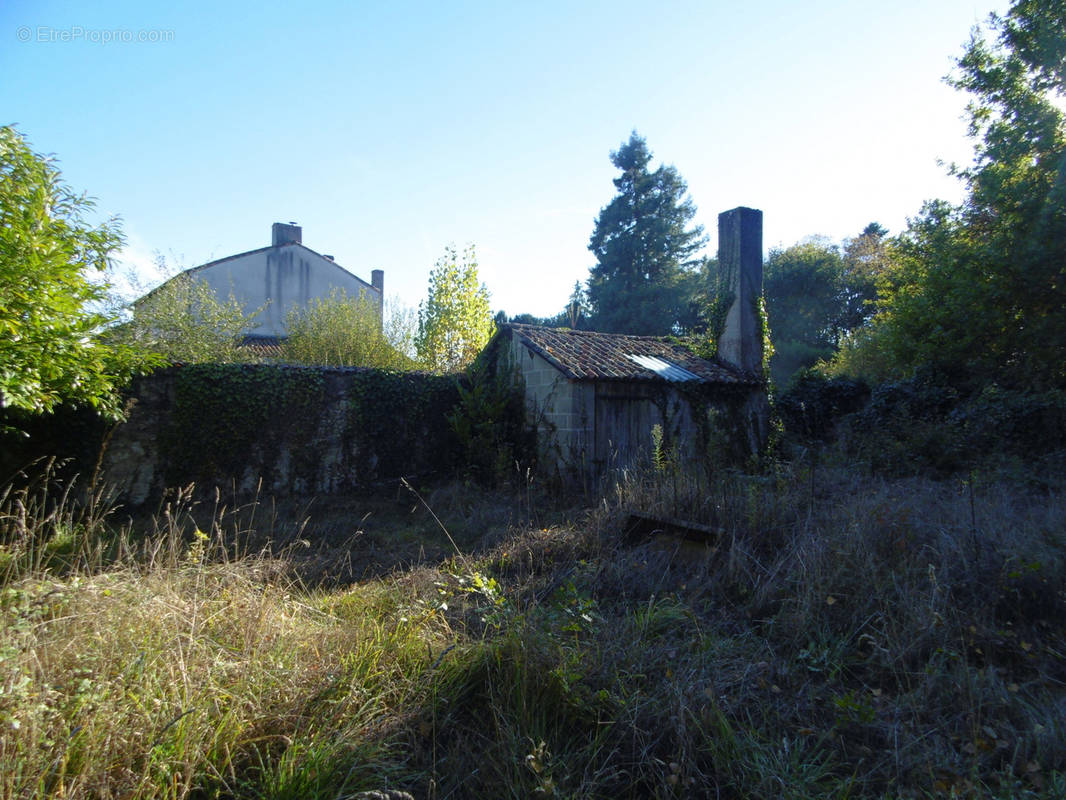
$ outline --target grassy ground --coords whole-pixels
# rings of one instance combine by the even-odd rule
[[[1066,506],[1060,485],[1035,489],[999,482],[884,481],[844,467],[781,466],[768,475],[695,478],[665,466],[658,474],[627,476],[586,507],[550,511],[530,490],[492,495],[459,485],[392,498],[226,508],[182,499],[131,529],[99,503],[91,514],[60,498],[8,493],[0,511],[0,798],[349,798],[366,789],[405,789],[418,798],[947,797],[1066,797]],[[709,546],[662,537],[627,542],[623,533],[631,510],[697,522],[717,532]]]

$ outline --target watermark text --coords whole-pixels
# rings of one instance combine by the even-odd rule
[[[175,30],[169,29],[90,28],[76,25],[61,27],[39,25],[41,26],[21,26],[16,29],[16,38],[21,42],[46,43],[64,43],[87,42],[92,44],[171,43],[175,40]]]

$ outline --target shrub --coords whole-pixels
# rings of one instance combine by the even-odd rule
[[[358,298],[349,296],[343,289],[335,288],[326,299],[316,298],[305,308],[294,308],[287,317],[288,336],[283,348],[284,359],[290,363],[335,366],[356,366],[395,369],[411,369],[416,365],[410,355],[414,323],[411,313],[394,303],[389,310],[388,320],[384,316],[385,309],[362,295]]]
[[[776,399],[776,405],[787,433],[813,439],[828,439],[836,424],[842,417],[860,410],[870,397],[870,389],[864,382],[845,377],[827,378],[812,370],[804,370],[797,375],[783,394]]]

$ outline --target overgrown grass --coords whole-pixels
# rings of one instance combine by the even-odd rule
[[[621,476],[598,506],[549,520],[524,486],[521,501],[451,487],[423,496],[455,538],[458,554],[410,499],[374,508],[375,530],[354,500],[339,513],[320,503],[285,523],[257,508],[195,508],[183,494],[139,531],[116,527],[105,503],[81,504],[38,488],[7,495],[0,510],[0,555],[6,564],[0,598],[0,797],[140,797],[347,798],[367,789],[402,788],[417,797],[1054,797],[1066,795],[1066,507],[1059,487],[1039,493],[1002,484],[881,480],[840,468],[783,465],[771,474],[696,476],[666,464],[657,472]],[[632,511],[696,522],[718,532],[706,545],[656,535],[646,542],[623,540]],[[393,530],[411,557],[360,572],[351,562],[358,548],[387,548]],[[317,514],[337,536],[312,545]],[[430,542],[415,556],[408,527]]]

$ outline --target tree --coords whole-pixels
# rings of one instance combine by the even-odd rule
[[[655,171],[649,171],[651,156],[644,139],[633,132],[629,140],[611,155],[611,161],[622,173],[613,182],[619,193],[598,215],[589,245],[597,260],[588,280],[588,300],[592,314],[592,327],[601,331],[643,334],[680,333],[684,329],[691,285],[686,281],[699,263],[695,256],[706,241],[701,226],[689,227],[697,209],[686,195],[687,186],[673,166],[660,165]]]
[[[410,369],[415,363],[408,353],[412,336],[410,313],[393,303],[386,320],[375,302],[362,295],[355,299],[340,288],[335,288],[326,299],[317,298],[306,308],[294,308],[287,317],[288,337],[283,346],[284,357],[287,362],[321,365]]]
[[[36,412],[47,411],[62,403],[91,405],[112,416],[119,413],[117,388],[139,362],[136,356],[118,344],[105,344],[97,334],[114,320],[101,311],[107,294],[106,271],[116,249],[124,242],[115,218],[94,226],[85,219],[94,203],[66,186],[52,160],[32,152],[23,135],[10,126],[0,127],[0,405]]]
[[[564,312],[567,327],[575,330],[584,327],[584,322],[589,313],[587,292],[578,280],[575,283]]]
[[[1066,125],[1059,107],[1066,89],[1066,1],[1016,0],[1005,16],[991,15],[989,26],[995,40],[975,31],[949,83],[971,94],[968,111],[976,155],[971,165],[953,170],[967,186],[968,196],[959,207],[939,201],[928,203],[895,244],[890,268],[880,281],[876,317],[844,352],[844,362],[878,365],[882,372],[874,378],[903,377],[926,364],[973,388],[993,382],[1040,389],[1066,387],[1066,362],[1061,355],[1061,343],[1066,340],[1066,181]],[[877,351],[878,358],[867,357],[869,350]]]
[[[249,355],[240,346],[245,333],[254,323],[254,319],[263,309],[246,312],[244,307],[232,294],[225,300],[220,299],[206,281],[198,280],[186,273],[175,276],[132,304],[132,319],[114,330],[110,338],[142,351],[157,354],[165,361],[173,363],[231,363],[247,360]]]
[[[876,222],[870,222],[857,237],[846,239],[843,244],[843,278],[844,284],[843,305],[840,327],[842,333],[849,332],[868,322],[873,317],[878,293],[878,282],[888,273],[893,256],[891,239],[887,238],[888,230]]]
[[[418,307],[418,331],[415,343],[419,361],[429,369],[439,372],[449,372],[461,369],[471,363],[491,337],[494,327],[488,292],[485,286],[479,282],[475,250],[472,244],[463,251],[461,259],[455,248],[450,245],[430,273],[428,299]]]
[[[574,329],[586,329],[589,316],[589,309],[586,292],[580,281],[576,281],[565,308],[553,316],[541,317],[528,313],[520,313],[510,319],[512,323],[538,325],[549,327],[568,327]],[[506,316],[501,311],[496,323],[507,322]]]
[[[846,292],[843,260],[837,247],[824,239],[812,238],[783,250],[772,250],[764,267],[764,293],[769,317],[773,324],[775,355],[771,362],[771,373],[776,383],[783,385],[794,372],[833,355],[841,333],[841,319],[844,313]]]

